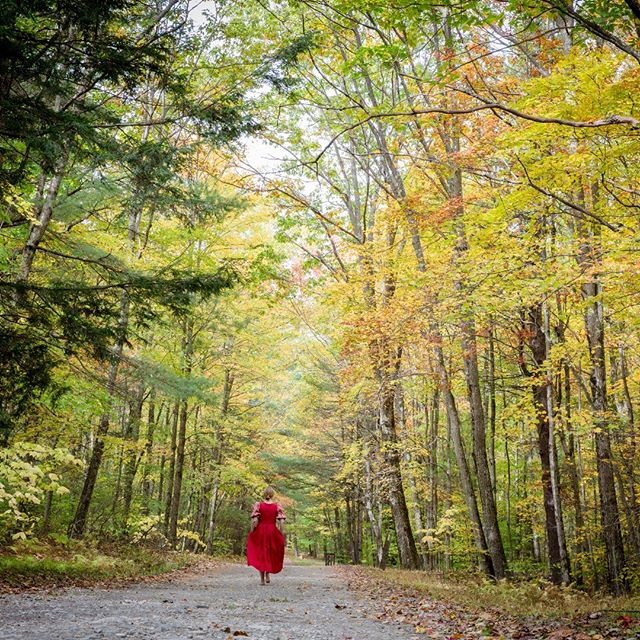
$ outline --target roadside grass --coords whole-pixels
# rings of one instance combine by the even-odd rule
[[[618,615],[628,612],[636,614],[640,609],[640,595],[616,597],[602,593],[592,594],[570,587],[557,587],[544,581],[511,582],[507,581],[493,582],[474,575],[444,577],[437,574],[421,571],[409,571],[397,569],[382,570],[367,567],[363,570],[374,578],[399,587],[413,589],[425,596],[440,601],[454,603],[470,609],[479,609],[498,612],[515,617],[532,617],[544,619],[561,619],[598,613]]]
[[[106,547],[93,546],[87,543],[73,541],[65,544],[37,541],[28,541],[0,549],[0,590],[13,590],[44,586],[88,585],[94,583],[127,581],[155,576],[191,566],[201,561],[201,557],[194,554],[173,552],[129,545],[113,545]]]

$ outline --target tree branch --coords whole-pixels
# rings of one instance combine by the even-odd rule
[[[425,109],[413,109],[405,111],[391,112],[386,112],[371,114],[357,122],[343,129],[334,135],[312,162],[317,163],[334,143],[343,135],[376,119],[395,117],[412,117],[437,114],[448,115],[467,115],[485,110],[494,110],[506,112],[519,118],[534,122],[546,124],[556,124],[576,128],[597,128],[607,126],[627,125],[634,129],[640,128],[640,121],[630,116],[612,115],[601,119],[589,121],[576,121],[559,118],[539,116],[528,114],[500,103],[486,101],[478,96],[473,96],[477,99],[482,100],[483,104],[461,109],[449,109],[436,107]]]

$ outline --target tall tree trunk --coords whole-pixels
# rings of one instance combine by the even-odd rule
[[[472,525],[475,545],[478,552],[480,569],[487,575],[495,576],[495,570],[493,566],[492,557],[488,550],[483,524],[479,512],[475,493],[464,447],[460,421],[456,403],[450,386],[448,373],[439,331],[435,338],[436,342],[435,347],[436,359],[448,422],[459,474],[460,481],[468,512]]]
[[[523,374],[531,379],[532,398],[535,417],[542,476],[543,500],[545,516],[545,523],[551,580],[555,584],[567,583],[566,565],[563,561],[562,544],[557,524],[559,516],[556,510],[552,481],[552,448],[556,445],[551,437],[550,422],[553,409],[549,404],[551,400],[548,393],[551,383],[545,368],[547,357],[547,340],[544,325],[542,302],[530,308],[523,318],[523,334],[527,339],[534,366],[534,370],[530,370],[522,356],[520,363]]]
[[[621,453],[622,469],[618,471],[619,478],[620,494],[624,504],[628,522],[628,530],[632,548],[636,558],[636,562],[640,560],[640,505],[638,497],[635,467],[635,463],[637,452],[637,439],[635,429],[635,416],[628,383],[628,372],[626,352],[624,344],[618,344],[617,352],[612,350],[610,360],[612,385],[619,387],[618,393],[612,394],[620,421],[625,427],[618,436],[617,440]],[[625,481],[629,496],[628,500],[625,499]]]
[[[496,493],[496,456],[495,449],[497,409],[496,404],[495,363],[495,345],[493,319],[489,325],[487,357],[488,358],[487,375],[487,392],[488,398],[486,414],[489,422],[489,436],[488,449],[489,467],[492,487],[495,497]]]
[[[164,518],[164,530],[167,537],[169,536],[169,525],[172,509],[173,493],[173,489],[175,474],[176,453],[178,424],[180,408],[180,401],[176,401],[172,414],[171,425],[170,447],[169,454],[169,467],[167,477],[167,485]]]
[[[579,261],[589,275],[588,279],[582,286],[582,295],[586,306],[584,318],[591,368],[590,374],[591,404],[594,416],[594,434],[600,498],[602,532],[605,545],[607,564],[607,584],[614,593],[624,593],[628,588],[625,558],[615,482],[614,465],[609,428],[606,371],[604,310],[602,298],[602,289],[597,269],[600,262],[600,255],[587,236],[581,247]]]
[[[223,423],[228,415],[232,391],[235,379],[234,373],[230,368],[226,368],[225,371],[220,420],[215,424],[215,445],[213,459],[214,468],[213,473],[212,491],[209,503],[209,518],[207,530],[207,550],[209,554],[213,554],[214,550],[213,546],[214,540],[215,522],[218,506],[218,500],[222,466],[224,458],[225,446],[225,435]],[[233,340],[227,340],[225,344],[225,353],[230,354],[233,347]]]
[[[378,371],[378,380],[380,384],[380,399],[378,420],[384,449],[383,451],[387,475],[389,499],[393,518],[401,566],[407,569],[415,569],[419,567],[419,563],[415,540],[413,536],[402,479],[401,464],[395,418],[395,385],[389,378],[388,368],[397,372],[398,362],[400,355],[395,355],[395,362],[389,362],[392,367],[386,367],[387,371]],[[389,351],[387,346],[384,351]]]
[[[173,491],[169,521],[168,538],[171,546],[175,549],[177,542],[177,534],[184,468],[186,436],[186,430],[188,414],[188,403],[186,399],[181,401],[178,424],[177,442],[175,460],[175,466],[173,484]]]
[[[126,530],[128,522],[131,506],[133,493],[133,485],[138,465],[139,457],[137,449],[144,398],[144,389],[140,383],[135,399],[131,403],[129,415],[126,428],[125,441],[127,445],[126,458],[123,482],[123,522]]]
[[[129,320],[129,300],[127,292],[122,292],[118,332],[118,336],[112,352],[108,373],[106,388],[107,394],[107,405],[99,420],[95,435],[94,443],[80,496],[74,517],[69,528],[69,535],[75,539],[84,536],[88,514],[104,451],[104,438],[109,430],[111,410],[116,391],[117,376],[122,356]]]
[[[185,398],[181,403],[178,427],[174,477],[173,482],[173,494],[169,522],[168,538],[171,545],[174,549],[177,542],[177,531],[180,508],[185,455],[186,432],[188,413],[188,402]],[[193,330],[192,318],[188,317],[184,323],[183,352],[183,375],[189,378],[192,368]]]
[[[374,489],[373,475],[371,461],[371,457],[369,453],[365,453],[364,463],[365,469],[365,490],[363,498],[366,514],[370,524],[371,534],[375,549],[374,565],[379,568],[386,568],[388,545],[383,538],[382,520],[379,520],[375,512],[375,497],[377,493]]]
[[[603,304],[601,300],[601,288],[598,280],[595,276],[591,281],[583,285],[583,296],[588,305],[585,314],[585,323],[591,362],[590,383],[592,404],[595,422],[595,441],[601,512],[601,521],[606,551],[607,565],[607,583],[614,593],[622,593],[628,589],[625,573],[625,559],[616,490],[613,457],[607,415],[607,395],[605,363]]]
[[[142,510],[147,516],[150,512],[150,504],[154,488],[154,484],[150,477],[153,458],[154,439],[156,422],[161,420],[164,405],[162,403],[156,416],[156,395],[155,388],[152,388],[150,392],[147,419],[147,424],[146,439],[144,453],[144,460],[142,486],[143,500]]]
[[[428,565],[428,557],[427,548],[422,540],[424,533],[424,528],[418,495],[411,453],[408,451],[404,453],[407,484],[411,508],[411,513],[413,520],[413,525],[419,537],[419,541],[417,547],[420,553],[419,558],[421,568],[426,569]],[[395,407],[401,440],[407,442],[411,442],[412,438],[407,431],[407,426],[404,395],[401,384],[396,385]]]
[[[479,378],[475,321],[469,313],[464,312],[463,319],[461,323],[463,356],[464,368],[471,414],[474,459],[478,481],[478,490],[482,507],[485,535],[496,578],[501,579],[506,576],[507,563],[498,522],[497,510],[487,455],[486,431]]]
[[[439,419],[439,390],[437,387],[430,403],[427,395],[425,399],[425,442],[428,453],[427,470],[428,489],[429,493],[425,511],[427,532],[432,536],[435,532],[438,524],[438,466],[439,460],[438,455]],[[436,555],[430,547],[428,564],[431,569],[436,569]]]

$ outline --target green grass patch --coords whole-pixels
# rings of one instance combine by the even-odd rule
[[[142,547],[129,546],[101,548],[75,542],[63,545],[31,542],[0,550],[0,585],[6,589],[27,588],[36,586],[82,584],[110,581],[128,580],[159,575],[195,564],[198,558],[192,554],[161,551]]]
[[[474,575],[464,576],[444,577],[424,571],[405,571],[397,569],[381,570],[366,568],[373,578],[389,582],[395,586],[413,589],[435,600],[454,603],[472,609],[492,610],[516,617],[533,617],[547,619],[559,619],[599,612],[614,612],[618,614],[623,612],[640,610],[640,595],[616,597],[601,593],[591,595],[578,589],[557,587],[543,581],[513,582],[505,581],[493,582]]]

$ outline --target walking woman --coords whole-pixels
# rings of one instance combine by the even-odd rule
[[[271,487],[267,487],[263,493],[264,501],[255,503],[251,516],[252,523],[247,542],[247,564],[257,569],[260,573],[261,585],[270,584],[270,574],[281,572],[283,564],[285,544],[284,531],[284,521],[286,517],[280,505],[273,500],[275,493]]]

